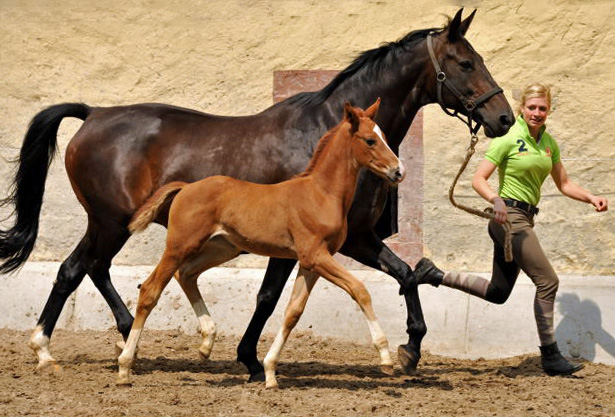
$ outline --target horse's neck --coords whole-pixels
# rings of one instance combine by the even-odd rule
[[[433,102],[425,88],[428,84],[425,79],[429,66],[427,51],[423,52],[418,45],[413,52],[407,52],[413,56],[411,62],[406,62],[400,57],[398,66],[384,71],[393,72],[385,75],[377,73],[370,77],[365,74],[356,74],[350,79],[340,84],[327,100],[322,104],[322,108],[327,109],[331,117],[339,119],[339,114],[334,114],[338,109],[342,109],[345,101],[349,101],[354,105],[366,108],[379,98],[383,101],[376,118],[377,123],[386,134],[391,148],[396,151],[403,140],[415,116],[423,105]],[[359,81],[353,80],[354,77],[361,77]],[[358,84],[362,84],[359,89]]]
[[[351,138],[344,133],[339,133],[332,138],[311,171],[312,184],[331,199],[335,199],[341,203],[342,214],[345,216],[350,208],[356,187],[360,168],[352,155],[352,150],[350,144]]]

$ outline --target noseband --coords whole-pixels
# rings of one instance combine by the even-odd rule
[[[472,118],[474,110],[481,104],[489,99],[493,96],[503,91],[500,87],[496,87],[488,92],[483,94],[475,99],[469,99],[463,96],[459,91],[448,79],[445,73],[441,69],[435,56],[432,43],[432,34],[428,34],[426,39],[429,55],[436,72],[437,88],[437,96],[438,102],[445,113],[458,118],[466,124],[473,135],[477,133],[481,126],[481,124],[477,122],[476,126],[472,126],[473,120]],[[467,121],[460,117],[458,110],[450,111],[444,104],[442,98],[442,85],[445,85],[448,89],[462,104],[468,112]]]

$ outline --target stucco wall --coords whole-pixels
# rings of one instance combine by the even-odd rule
[[[92,2],[0,0],[0,156],[5,159],[16,157],[29,120],[45,106],[62,102],[80,101],[99,106],[146,102],[164,102],[217,114],[242,115],[259,112],[272,104],[272,73],[277,70],[306,69],[342,70],[360,52],[397,39],[411,30],[443,25],[444,14],[453,15],[461,4],[479,9],[467,36],[513,104],[515,92],[534,79],[554,85],[555,109],[549,120],[549,129],[560,143],[565,164],[571,177],[596,193],[604,193],[615,203],[615,137],[615,103],[612,70],[615,59],[615,14],[611,1],[536,1],[505,0],[456,2],[452,1],[271,1],[213,0],[188,2],[148,0]],[[437,105],[429,105],[424,111],[424,251],[445,267],[488,271],[491,267],[490,245],[484,221],[454,210],[447,200],[448,188],[465,152],[468,136],[461,123],[444,115]],[[587,205],[561,197],[548,179],[536,229],[553,264],[560,272],[615,274],[615,224],[613,213],[597,214]],[[64,171],[63,158],[53,164],[47,186],[38,242],[31,260],[61,260],[69,254],[85,230],[86,216],[73,195]],[[163,230],[155,228],[131,240],[114,261],[119,264],[144,264],[156,262],[162,246]],[[483,206],[469,186],[469,173],[458,187],[459,201]],[[81,122],[69,119],[62,124],[59,142],[62,151]],[[3,160],[0,166],[0,195],[6,195],[11,169]],[[488,139],[481,139],[479,154],[485,150]],[[11,220],[0,223],[6,229]],[[476,166],[477,157],[468,172]]]

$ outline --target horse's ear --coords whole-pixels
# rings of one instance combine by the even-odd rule
[[[370,107],[365,110],[365,115],[371,119],[373,120],[379,108],[381,102],[381,98],[378,98],[375,103],[373,103]]]
[[[353,133],[357,131],[360,123],[359,116],[356,112],[356,111],[349,102],[345,102],[344,107],[344,119],[348,120],[348,121],[351,125],[351,133]]]
[[[465,35],[470,25],[471,24],[476,12],[476,8],[468,17],[461,22],[459,30],[462,36],[466,36]]]
[[[448,29],[448,38],[451,43],[458,40],[462,37],[461,28],[461,19],[463,8],[460,8],[450,23]]]

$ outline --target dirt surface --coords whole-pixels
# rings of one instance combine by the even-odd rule
[[[541,372],[538,356],[525,356],[499,360],[460,360],[425,354],[420,365],[420,375],[411,377],[400,374],[398,365],[393,377],[380,375],[376,351],[369,346],[352,344],[338,340],[317,338],[307,333],[293,333],[283,353],[279,369],[280,390],[266,390],[263,383],[248,383],[243,366],[235,362],[236,337],[218,336],[211,360],[202,363],[198,356],[199,336],[173,331],[144,331],[131,387],[121,388],[115,386],[117,367],[113,347],[118,338],[116,331],[86,332],[57,331],[52,340],[52,352],[62,367],[61,371],[37,372],[35,356],[27,346],[29,332],[2,329],[0,333],[0,416],[34,415],[39,416],[161,416],[226,415],[273,416],[291,414],[297,416],[326,415],[330,416],[371,415],[402,416],[414,415],[531,416],[578,415],[591,416],[615,416],[614,391],[615,367],[588,363],[577,377],[548,377]],[[259,347],[261,358],[272,340],[266,338]]]

